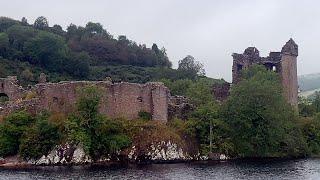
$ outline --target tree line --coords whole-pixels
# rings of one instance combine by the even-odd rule
[[[43,16],[37,18],[33,24],[29,24],[26,17],[19,21],[4,17],[0,17],[0,57],[7,60],[26,62],[33,66],[41,68],[50,73],[57,73],[63,76],[75,79],[95,79],[94,75],[106,71],[105,67],[114,66],[147,67],[171,68],[172,65],[167,56],[165,48],[159,48],[156,43],[149,48],[143,44],[138,45],[136,42],[129,40],[126,36],[122,35],[117,38],[115,38],[103,28],[103,26],[99,23],[88,22],[85,27],[70,24],[65,31],[60,25],[49,26],[49,21]]]

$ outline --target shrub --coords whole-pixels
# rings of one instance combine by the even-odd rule
[[[33,119],[30,115],[23,111],[19,112],[17,112],[10,115],[4,119],[4,121],[0,126],[0,156],[6,156],[13,155],[17,154],[19,149],[20,139],[23,133],[28,130],[28,128],[34,121],[34,117]]]
[[[98,108],[101,96],[100,90],[93,86],[89,86],[79,90],[79,98],[77,104],[78,111],[74,114],[69,117],[66,123],[66,130],[68,141],[76,145],[81,144],[84,148],[87,153],[95,160],[96,160],[102,157],[106,157],[110,154],[112,158],[120,150],[128,146],[131,142],[128,136],[123,133],[123,129],[122,124],[115,121],[110,120],[98,113]]]
[[[152,117],[151,113],[143,111],[140,111],[138,114],[139,118],[143,120],[151,120],[152,118]]]
[[[59,142],[61,138],[61,134],[59,131],[58,126],[48,121],[48,115],[40,115],[36,118],[36,122],[26,131],[24,133],[21,138],[21,142],[19,148],[19,153],[21,157],[27,160],[30,159],[35,159],[39,158],[43,155],[47,155]]]

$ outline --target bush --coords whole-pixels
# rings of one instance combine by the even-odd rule
[[[141,111],[138,113],[139,118],[143,120],[151,120],[152,118],[152,116],[149,112]]]
[[[3,123],[0,126],[0,156],[6,156],[13,155],[17,154],[19,150],[20,140],[20,139],[24,132],[26,132],[31,124],[34,122],[34,117],[33,119],[30,115],[23,111],[15,113],[14,113],[5,118]]]
[[[276,157],[299,156],[304,154],[305,143],[299,130],[295,125],[297,117],[293,109],[286,101],[282,95],[282,91],[280,81],[278,75],[274,72],[266,70],[263,66],[254,66],[243,72],[243,80],[233,87],[229,98],[226,103],[222,108],[221,114],[223,119],[231,129],[230,133],[230,137],[234,146],[236,157]]]
[[[122,124],[115,121],[110,120],[98,113],[98,108],[101,96],[100,90],[93,86],[89,86],[79,90],[79,98],[77,102],[77,106],[78,110],[75,114],[69,117],[66,123],[66,130],[68,141],[76,145],[81,144],[85,150],[94,160],[111,155],[112,158],[120,150],[130,145],[130,138],[123,133],[123,128]]]
[[[59,131],[58,126],[53,124],[48,121],[48,115],[41,115],[37,116],[36,121],[27,131],[25,131],[20,140],[19,153],[21,157],[27,160],[32,159],[37,159],[41,157],[42,155],[46,155],[57,145],[58,145],[61,138],[61,134]]]

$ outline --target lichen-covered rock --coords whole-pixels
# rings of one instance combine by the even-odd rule
[[[92,162],[92,161],[89,156],[85,153],[84,149],[80,146],[75,146],[67,144],[63,145],[60,145],[55,147],[47,156],[43,155],[40,159],[33,162],[31,163],[38,165],[49,165],[68,164],[83,164]]]
[[[183,151],[183,149],[178,147],[178,145],[169,141],[168,142],[162,141],[163,142],[156,143],[151,145],[149,149],[145,151],[144,157],[149,160],[152,161],[181,161],[190,160],[193,158],[187,154],[187,153]],[[138,159],[137,154],[137,150],[135,146],[133,146],[128,154],[128,159],[132,161],[136,161]]]

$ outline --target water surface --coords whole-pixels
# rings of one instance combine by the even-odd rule
[[[190,163],[168,164],[156,164],[140,166],[134,166],[117,168],[103,167],[43,167],[35,169],[0,169],[0,179],[215,179],[219,180],[228,179],[247,179],[251,180],[266,179],[275,179],[302,180],[320,179],[320,159],[298,159],[300,160],[262,161],[245,161],[214,163]]]

